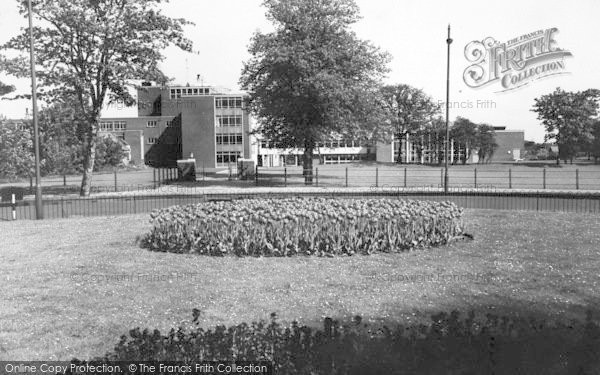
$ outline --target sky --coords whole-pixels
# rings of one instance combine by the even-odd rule
[[[356,0],[362,19],[352,27],[359,37],[370,41],[391,54],[390,71],[385,79],[386,84],[408,84],[423,90],[437,102],[445,103],[446,83],[447,26],[451,24],[450,79],[450,119],[462,116],[476,122],[525,131],[525,139],[543,142],[544,128],[531,110],[535,98],[553,91],[558,87],[571,92],[600,87],[600,48],[597,42],[600,0],[566,1],[562,0],[485,2],[480,0],[446,1]],[[166,57],[162,67],[167,75],[174,78],[176,83],[214,85],[239,91],[239,79],[243,61],[249,58],[247,49],[251,36],[257,31],[269,32],[271,28],[260,0],[173,0],[161,6],[167,15],[192,21],[195,25],[186,27],[186,35],[194,42],[194,54],[169,47],[163,52]],[[552,28],[559,29],[553,34],[554,46],[570,52],[573,56],[562,59],[561,74],[533,80],[524,86],[510,91],[498,92],[504,89],[498,81],[476,89],[465,84],[463,73],[472,63],[465,56],[465,48],[470,42],[492,37],[501,43],[538,31]],[[0,43],[4,42],[26,25],[26,20],[18,14],[16,0],[2,0],[3,6],[0,15]],[[31,102],[0,100],[0,113],[10,118],[23,118]],[[133,117],[137,111],[133,108],[117,108],[113,106],[103,113],[107,116]],[[16,85],[20,93],[30,91],[30,82],[0,75],[0,80]],[[203,78],[199,81],[195,80],[198,74]]]

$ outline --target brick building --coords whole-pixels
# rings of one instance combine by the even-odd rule
[[[130,148],[131,162],[142,163],[157,167],[174,167],[179,159],[193,157],[198,167],[211,171],[225,168],[236,163],[238,158],[252,158],[252,148],[249,132],[251,124],[248,114],[244,108],[243,94],[233,94],[219,88],[202,86],[159,86],[143,85],[137,89],[138,102],[137,117],[127,118],[102,118],[100,122],[100,131],[113,133],[125,140]]]

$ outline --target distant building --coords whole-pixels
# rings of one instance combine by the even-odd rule
[[[30,122],[30,120],[18,119],[6,119],[4,120],[0,119],[0,126],[7,126],[17,128],[21,130],[25,128],[27,122]]]
[[[315,163],[324,164],[339,164],[371,160],[375,160],[375,147],[370,143],[341,138],[333,138],[327,141],[318,143],[313,155]],[[268,142],[259,140],[258,145],[258,165],[266,167],[289,166],[301,166],[303,162],[304,149],[286,149],[276,148]]]
[[[392,142],[377,143],[377,161],[382,162],[393,162],[397,161],[399,156],[402,163],[427,164],[434,164],[443,163],[445,150],[442,142],[435,142],[430,134],[422,137],[418,138],[409,134],[405,139],[401,140],[396,139]],[[495,140],[498,145],[497,149],[489,160],[489,162],[512,162],[521,160],[521,154],[524,149],[524,132],[521,130],[506,130],[506,127],[494,127]],[[467,154],[466,163],[479,163],[479,153],[477,149],[470,149],[460,146],[452,139],[450,139],[448,149],[448,163],[460,163]]]
[[[226,168],[236,164],[238,158],[253,158],[250,130],[250,119],[244,107],[244,95],[227,93],[224,89],[202,86],[158,86],[144,85],[138,88],[138,116],[131,118],[102,118],[100,122],[100,132],[109,132],[119,136],[129,145],[132,162],[143,163],[157,167],[175,167],[178,159],[194,157],[198,168],[204,168],[209,171]]]
[[[522,160],[522,154],[525,148],[524,131],[522,130],[506,130],[506,127],[494,127],[495,135],[495,141],[499,145],[490,159],[490,162],[494,163],[501,162],[513,162]]]

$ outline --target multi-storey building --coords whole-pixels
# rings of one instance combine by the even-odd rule
[[[100,131],[119,135],[130,145],[132,161],[155,166],[176,166],[177,160],[191,158],[195,159],[198,168],[203,168],[208,171],[225,168],[236,163],[239,158],[252,158],[252,146],[249,133],[250,129],[250,120],[244,105],[244,94],[233,94],[214,87],[196,86],[158,86],[144,85],[138,88],[138,116],[133,118],[101,118]]]

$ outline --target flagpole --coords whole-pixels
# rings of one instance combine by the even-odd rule
[[[449,78],[450,74],[450,44],[452,43],[452,39],[450,37],[450,24],[448,24],[448,35],[446,40],[447,46],[447,62],[446,101],[446,117],[445,126],[446,130],[445,139],[445,147],[444,156],[445,160],[444,167],[445,174],[444,175],[444,193],[448,193],[448,184],[449,180],[448,171],[448,159],[449,129],[449,102],[450,82]]]

